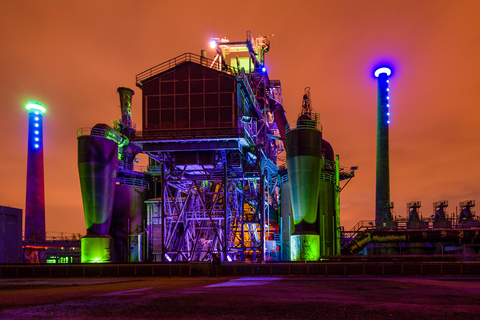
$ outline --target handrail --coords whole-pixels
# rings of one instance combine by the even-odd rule
[[[294,121],[290,122],[286,125],[285,126],[285,133],[287,133],[292,130],[301,129],[317,130],[322,131],[322,127],[320,124],[319,118],[318,114],[315,114],[315,120],[309,119],[298,119]]]
[[[120,160],[118,164],[119,169],[127,170],[132,171],[139,172],[144,173],[142,172],[147,172],[147,167],[143,166],[137,166],[139,165],[125,163],[125,162]]]
[[[129,178],[123,177],[121,178],[117,178],[117,184],[131,186],[147,188],[149,184],[148,181],[141,179]]]
[[[246,135],[244,128],[214,128],[216,129],[208,128],[210,129],[174,130],[149,130],[144,132],[140,131],[133,133],[131,139],[135,141],[162,140],[181,140],[210,139],[239,138],[245,137]]]
[[[128,138],[127,138],[117,131],[113,129],[107,130],[109,129],[95,127],[91,128],[92,127],[85,127],[77,130],[77,137],[86,136],[96,136],[105,138],[116,142],[121,146],[123,146],[128,143]]]
[[[136,75],[136,85],[140,87],[142,86],[142,82],[152,77],[186,62],[193,62],[218,71],[233,75],[238,75],[238,69],[227,65],[223,66],[222,65],[219,60],[212,60],[193,53],[185,53],[166,61],[142,72]]]
[[[335,182],[335,178],[334,174],[327,173],[325,172],[321,172],[321,180],[329,181],[330,182],[334,184]]]

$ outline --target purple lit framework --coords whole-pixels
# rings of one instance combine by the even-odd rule
[[[157,256],[164,256],[166,261],[210,261],[216,255],[227,261],[241,261],[248,259],[259,261],[263,259],[264,241],[262,241],[265,231],[262,227],[265,223],[265,216],[268,212],[268,199],[263,195],[269,191],[266,177],[261,175],[260,170],[247,166],[239,172],[240,163],[235,162],[242,159],[234,152],[220,151],[216,152],[203,152],[200,157],[213,157],[209,163],[204,162],[200,165],[178,165],[179,157],[184,157],[181,153],[173,154],[173,158],[177,157],[177,161],[163,154],[158,166],[150,167],[150,172],[156,172],[160,191],[159,199],[147,201],[147,217],[152,255]],[[199,153],[192,153],[187,156],[196,157]]]
[[[282,114],[280,81],[270,81],[265,73],[260,70],[248,73],[232,68],[222,69],[204,57],[186,54],[137,75],[137,84],[142,88],[144,121],[143,131],[134,133],[132,138],[150,158],[149,173],[154,176],[156,195],[147,202],[147,223],[149,250],[156,261],[208,261],[218,257],[225,261],[263,261],[265,257],[265,240],[270,232],[265,227],[270,206],[277,208],[276,157],[284,145],[276,138],[280,133],[276,123],[269,121],[269,110]],[[157,75],[151,76],[153,70],[159,70]],[[281,101],[268,99],[274,97]]]

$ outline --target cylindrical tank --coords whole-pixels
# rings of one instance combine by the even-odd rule
[[[291,222],[292,218],[291,212],[292,212],[291,194],[290,189],[290,184],[288,180],[288,175],[284,174],[281,178],[282,182],[280,190],[280,207],[281,221],[282,243],[281,260],[286,261],[290,260],[290,237],[293,232],[293,226]],[[283,181],[285,176],[285,177],[287,181]]]
[[[336,222],[334,185],[332,181],[324,179],[329,177],[323,177],[320,181],[320,187],[318,207],[320,234],[320,252],[321,256],[326,255],[336,255]]]
[[[144,201],[148,199],[148,188],[122,184],[116,184],[112,214],[111,229],[110,233],[115,241],[113,259],[116,262],[139,262],[138,247],[138,236],[144,233],[146,217],[146,209]]]
[[[306,116],[300,116],[296,122],[288,125],[286,132],[286,154],[291,193],[291,197],[293,213],[293,221],[295,230],[290,239],[291,253],[291,261],[313,261],[318,260],[320,256],[319,237],[319,225],[317,219],[317,213],[319,197],[322,154],[322,133],[318,128],[317,121],[313,120]]]
[[[78,136],[78,165],[87,234],[82,240],[81,246],[82,250],[81,262],[106,262],[111,261],[111,251],[112,239],[109,235],[110,223],[116,183],[118,164],[118,145],[115,141],[99,136]]]
[[[326,140],[322,140],[322,145],[323,167],[321,175],[318,207],[320,238],[320,248],[321,256],[326,255],[335,255],[337,252],[337,218],[335,202],[335,181],[335,172],[336,166],[334,153],[332,147]]]

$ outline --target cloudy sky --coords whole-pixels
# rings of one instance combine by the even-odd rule
[[[251,30],[254,37],[274,34],[266,60],[270,79],[279,79],[282,84],[284,104],[289,122],[294,120],[300,109],[304,87],[311,87],[313,106],[320,115],[325,137],[340,156],[341,166],[359,166],[356,176],[341,193],[341,222],[348,230],[360,220],[374,220],[376,121],[376,82],[371,75],[373,66],[380,60],[390,60],[396,67],[390,82],[392,123],[390,129],[391,200],[395,202],[395,214],[405,216],[407,201],[421,200],[423,216],[432,215],[432,202],[439,200],[449,200],[448,212],[454,212],[460,200],[480,200],[480,170],[477,166],[480,155],[480,1],[405,0],[297,1],[153,1],[16,0],[3,3],[0,24],[0,94],[2,98],[0,189],[0,205],[25,208],[27,145],[27,112],[23,106],[27,100],[41,101],[48,109],[45,115],[45,175],[47,231],[85,232],[85,227],[77,167],[77,129],[110,122],[120,117],[117,87],[126,86],[135,90],[132,108],[134,122],[141,128],[140,89],[135,86],[135,75],[153,66],[186,52],[200,53],[205,48],[212,59],[214,54],[208,47],[210,37],[226,37],[233,41],[245,41],[247,30]]]

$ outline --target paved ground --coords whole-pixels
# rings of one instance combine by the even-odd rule
[[[182,319],[330,319],[480,319],[480,278],[302,278],[272,277],[212,278],[146,278],[42,279],[0,279],[0,319],[24,319],[28,318],[51,319]]]

